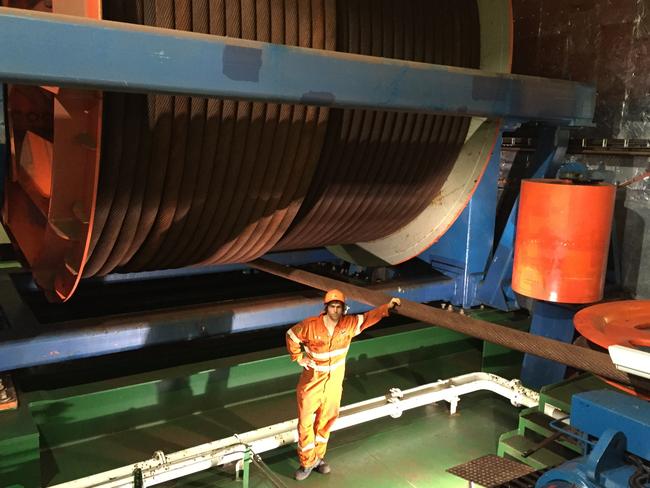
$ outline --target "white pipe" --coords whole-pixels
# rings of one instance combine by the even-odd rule
[[[76,480],[56,485],[50,488],[134,488],[134,470],[141,469],[145,487],[151,486],[182,477],[217,466],[241,460],[247,448],[258,454],[289,444],[297,442],[297,418],[252,431],[204,444],[166,455],[158,450],[151,459]],[[341,408],[339,417],[333,426],[332,432],[386,416],[397,418],[406,410],[442,401],[449,402],[453,414],[461,396],[478,390],[487,390],[509,399],[512,405],[530,407],[539,404],[539,393],[522,386],[519,380],[508,380],[490,373],[476,372],[402,391],[394,388],[385,396],[349,405]]]

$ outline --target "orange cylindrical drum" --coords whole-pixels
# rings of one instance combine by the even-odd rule
[[[516,235],[512,288],[517,292],[525,296],[553,302],[574,303],[590,303],[602,299],[615,196],[615,186],[604,183],[583,184],[565,180],[542,179],[522,181]]]

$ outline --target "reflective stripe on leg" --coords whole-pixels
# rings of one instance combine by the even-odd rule
[[[299,447],[300,451],[302,452],[306,452],[315,448],[315,443],[310,443],[306,445],[301,447],[300,445]]]

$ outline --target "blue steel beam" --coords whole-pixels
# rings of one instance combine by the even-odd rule
[[[508,220],[487,270],[484,281],[480,283],[477,295],[478,300],[485,304],[504,311],[514,310],[519,307],[511,287],[511,281],[514,253],[515,235],[519,198],[518,196],[510,212]],[[543,127],[538,130],[538,138],[534,159],[528,173],[524,179],[550,177],[554,174],[554,168],[563,157],[566,148],[557,146],[556,139],[564,138],[555,127]]]
[[[132,315],[128,317],[107,317],[66,323],[37,325],[33,326],[28,336],[16,337],[16,331],[9,330],[7,334],[0,334],[0,372],[26,367],[139,349],[156,344],[170,343],[281,326],[296,323],[308,316],[317,315],[322,309],[322,294],[309,291],[302,294],[266,297],[220,304],[211,304],[184,309]],[[429,279],[399,284],[385,284],[371,288],[419,302],[447,300],[453,295],[455,286],[452,279]],[[14,307],[5,309],[9,323],[15,316],[22,323],[28,314],[25,305],[13,298]],[[350,313],[362,312],[371,308],[362,303],[350,302]],[[9,279],[0,280],[2,295],[8,294]],[[29,322],[34,323],[33,317]]]
[[[431,264],[433,268],[457,280],[457,291],[452,303],[467,309],[480,303],[476,298],[478,285],[485,272],[493,245],[496,212],[497,192],[502,138],[500,134],[486,168],[469,203],[449,230],[433,245],[418,257]]]
[[[0,44],[8,54],[0,58],[0,80],[13,83],[50,85],[132,92],[150,92],[278,102],[346,108],[352,107],[434,113],[446,113],[526,120],[538,120],[560,125],[590,125],[594,115],[596,91],[593,86],[575,82],[492,72],[317,50],[126,24],[4,8],[0,8]]]
[[[184,277],[227,272],[243,270],[248,268],[245,264],[239,263],[231,264],[207,266],[178,268],[152,271],[129,273],[113,273],[101,278],[96,279],[105,283],[113,283],[154,280],[166,278],[179,277]],[[262,258],[276,263],[285,265],[296,266],[312,263],[325,262],[344,262],[340,259],[324,248],[315,248],[312,249],[278,252],[266,254]]]

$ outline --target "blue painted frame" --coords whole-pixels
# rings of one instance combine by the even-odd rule
[[[477,294],[479,302],[501,310],[508,311],[519,308],[515,295],[511,287],[512,268],[514,255],[515,232],[519,199],[517,198],[512,208],[504,230],[490,262],[484,279],[480,284]],[[558,139],[563,139],[558,134],[558,129],[554,127],[541,127],[538,131],[538,135],[534,161],[529,170],[528,178],[542,178],[548,175],[554,175],[566,147],[558,143]]]
[[[484,174],[467,206],[449,230],[432,246],[419,256],[437,270],[454,279],[456,283],[456,291],[447,300],[455,305],[468,308],[482,304],[489,305],[500,310],[509,311],[519,308],[515,295],[510,285],[514,252],[515,227],[518,207],[518,198],[513,206],[498,245],[494,248],[495,223],[497,208],[497,195],[502,136],[500,136],[496,144]],[[564,147],[561,143],[561,131],[551,126],[543,126],[539,128],[534,161],[525,177],[538,178],[554,173],[563,153]],[[509,130],[517,122],[509,121],[503,125],[502,130]]]
[[[571,426],[593,437],[600,438],[608,428],[624,433],[627,439],[627,451],[644,459],[650,460],[650,403],[640,398],[612,390],[597,390],[575,394],[571,401]]]
[[[202,306],[197,311],[169,312],[125,319],[103,317],[96,326],[80,328],[69,324],[39,324],[19,297],[7,276],[0,275],[0,297],[9,306],[3,307],[9,323],[20,325],[20,330],[1,331],[0,336],[0,372],[26,367],[139,349],[153,345],[186,341],[214,336],[276,327],[296,323],[308,316],[318,315],[323,308],[321,296],[310,298],[300,295],[284,298],[262,299]],[[453,293],[454,285],[453,280],[443,279],[416,282],[409,285],[402,284],[396,288],[388,284],[376,288],[390,295],[403,297],[418,302],[434,301]],[[349,301],[350,313],[360,313],[370,309],[369,305]]]
[[[445,66],[295,47],[105,21],[100,21],[0,7],[0,46],[20,54],[0,58],[0,81],[16,83],[77,87],[130,92],[153,92],[352,108],[384,109],[434,113],[452,113],[493,118],[502,117],[521,120],[540,120],[563,125],[590,125],[594,116],[596,91],[594,86],[576,82]]]
[[[590,488],[609,487],[628,487],[630,479],[636,470],[636,466],[630,463],[627,452],[646,460],[650,460],[650,405],[644,400],[620,393],[607,390],[599,390],[580,393],[573,395],[571,404],[571,426],[579,431],[585,439],[590,436],[598,439],[597,443],[584,452],[584,456],[565,463],[545,473],[537,482],[536,487],[551,486],[559,480],[578,486]]]
[[[497,191],[502,136],[499,135],[486,169],[471,199],[459,217],[445,234],[433,245],[418,257],[430,264],[435,269],[455,280],[456,286],[453,294],[445,299],[458,307],[468,308],[478,305],[477,288],[484,275],[493,244],[495,226]]]

